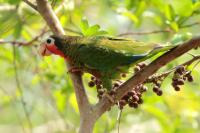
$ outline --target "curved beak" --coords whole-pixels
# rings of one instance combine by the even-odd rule
[[[46,44],[42,44],[39,46],[38,53],[42,56],[49,56],[53,53],[51,52],[47,49]]]

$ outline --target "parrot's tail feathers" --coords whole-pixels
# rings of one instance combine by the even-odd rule
[[[180,44],[169,44],[169,43],[165,45],[159,45],[154,48],[154,49],[149,52],[149,54],[152,54],[153,55],[160,52],[165,52],[173,48],[174,48]]]

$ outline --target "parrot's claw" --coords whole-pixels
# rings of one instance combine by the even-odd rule
[[[69,69],[68,72],[69,73],[83,72],[82,71],[82,69],[77,67],[73,67]]]

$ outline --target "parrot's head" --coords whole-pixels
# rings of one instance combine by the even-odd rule
[[[63,52],[58,49],[58,45],[60,45],[60,41],[58,37],[51,35],[53,36],[48,37],[45,41],[46,42],[42,43],[39,49],[39,51],[40,55],[44,56],[48,56],[52,54],[58,55],[62,57],[65,57],[63,53]]]

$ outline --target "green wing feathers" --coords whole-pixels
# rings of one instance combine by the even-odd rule
[[[176,46],[177,45],[174,45],[168,44],[163,46],[155,43],[146,43],[134,40],[128,39],[115,38],[105,37],[90,37],[72,36],[60,38],[63,46],[64,43],[64,47],[71,47],[70,49],[66,50],[65,54],[70,54],[76,58],[77,62],[81,62],[85,64],[87,68],[88,67],[94,69],[108,70],[111,69],[121,66],[131,65],[149,58],[160,52],[162,52],[170,49]]]
[[[112,50],[117,52],[122,53],[126,55],[133,55],[142,54],[150,52],[153,48],[157,46],[157,44],[152,43],[148,43],[140,42],[135,40],[125,39],[118,38],[100,37],[83,37],[78,40],[79,43],[82,43],[90,46],[94,46],[100,48],[107,48],[108,50]]]

